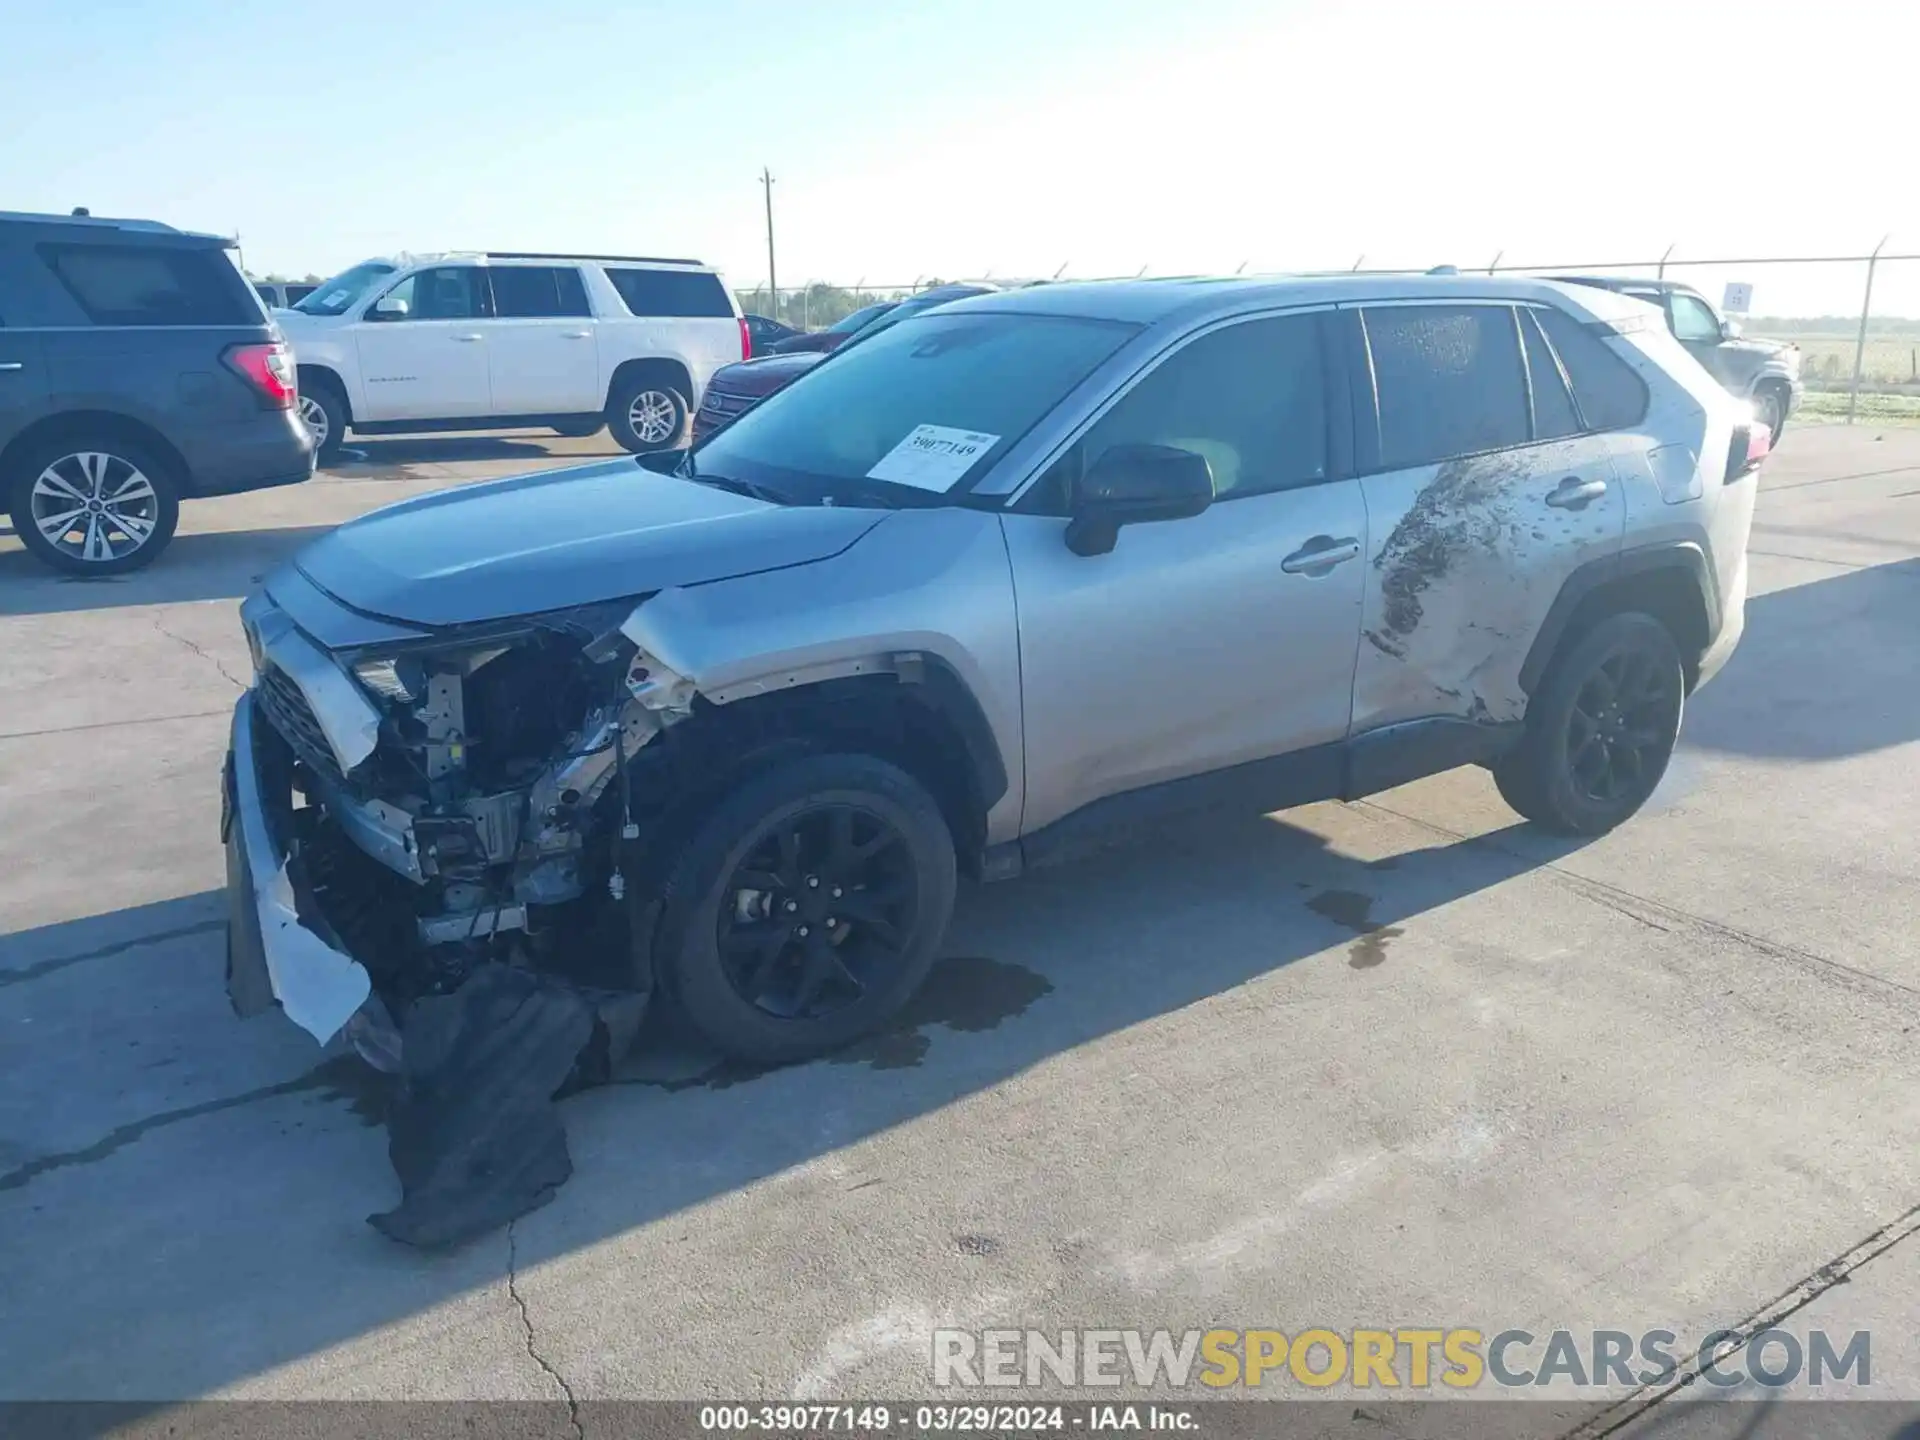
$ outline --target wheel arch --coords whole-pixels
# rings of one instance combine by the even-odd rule
[[[303,390],[309,387],[309,379],[328,385],[340,398],[346,410],[346,420],[350,425],[354,419],[353,400],[343,376],[333,366],[317,363],[296,363],[296,374],[299,387]]]
[[[1584,565],[1566,579],[1533,643],[1518,675],[1522,689],[1530,696],[1536,692],[1552,659],[1605,616],[1634,611],[1650,614],[1668,628],[1681,652],[1689,692],[1697,683],[1702,659],[1720,628],[1719,598],[1710,559],[1698,542],[1677,540],[1628,550]]]
[[[22,429],[0,452],[0,507],[10,507],[12,502],[10,490],[16,468],[24,456],[43,444],[97,435],[113,436],[151,451],[169,469],[169,477],[184,498],[191,493],[191,467],[178,449],[155,426],[119,412],[95,409],[82,409],[45,416]]]
[[[609,379],[603,408],[610,410],[616,397],[626,384],[651,382],[665,385],[679,393],[691,411],[696,401],[691,370],[683,361],[669,357],[648,357],[621,361]]]

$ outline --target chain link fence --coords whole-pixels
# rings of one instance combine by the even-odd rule
[[[1870,250],[1850,254],[1696,259],[1677,245],[1650,259],[1556,264],[1507,263],[1503,252],[1483,266],[1459,266],[1460,270],[1491,274],[1585,274],[1663,278],[1691,285],[1740,326],[1745,335],[1794,345],[1800,350],[1807,395],[1803,413],[1811,418],[1920,421],[1920,254],[1892,250],[1884,239]],[[1132,275],[1075,276],[1066,265],[1045,276],[921,276],[907,282],[880,283],[861,278],[850,285],[820,281],[780,289],[771,301],[766,286],[736,291],[743,308],[801,329],[823,329],[866,305],[903,298],[937,285],[967,281],[1008,287],[1058,280],[1180,278],[1142,270]],[[1344,269],[1304,270],[1293,274],[1417,274],[1427,267],[1370,265],[1364,254]]]

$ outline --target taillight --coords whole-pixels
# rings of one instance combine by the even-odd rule
[[[230,348],[223,357],[228,366],[251,384],[264,405],[269,408],[291,409],[297,397],[297,378],[291,352],[284,343],[240,344]]]
[[[744,317],[738,321],[739,327],[741,347],[741,360],[748,360],[752,358],[752,342],[750,328],[748,322]]]
[[[1757,420],[1735,426],[1729,452],[1726,479],[1730,484],[1757,470],[1770,452],[1772,435],[1770,427]]]

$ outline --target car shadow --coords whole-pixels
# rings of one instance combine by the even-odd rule
[[[1920,613],[1920,558],[1857,569],[1748,599],[1746,632],[1723,672],[1689,704],[1685,725],[1686,744],[1697,749],[1764,758],[1829,760],[1885,749],[1920,737],[1920,672],[1915,672],[1915,616]]]
[[[353,437],[343,448],[339,459],[325,469],[328,474],[344,478],[377,478],[383,472],[426,465],[502,461],[547,462],[560,457],[549,447],[559,444],[569,446],[564,458],[588,461],[628,454],[602,430],[597,436],[569,440],[543,432],[540,437],[508,435],[433,435],[389,437]]]
[[[0,615],[16,616],[243,597],[266,573],[334,526],[320,525],[269,528],[177,535],[166,550],[145,569],[119,576],[93,578],[61,575],[51,570],[23,549],[0,552]]]
[[[0,1327],[0,1397],[160,1399],[201,1394],[309,1356],[501,1280],[510,1239],[498,1233],[446,1254],[407,1251],[361,1222],[398,1198],[381,1129],[384,1099],[354,1060],[321,1057],[277,1015],[241,1025],[226,1012],[216,896],[201,895],[162,917],[170,937],[156,948],[126,947],[129,917],[104,917],[7,937],[5,946],[28,946],[38,977],[0,989],[0,1021],[22,1020],[46,1056],[63,1053],[62,1016],[92,1059],[82,1066],[15,1063],[12,1102],[28,1127],[88,1087],[90,1125],[57,1149],[15,1146],[0,1177],[0,1229],[20,1251],[7,1265],[17,1322]],[[769,1071],[728,1064],[686,1037],[664,1009],[651,1018],[640,1049],[614,1082],[562,1102],[576,1173],[548,1207],[515,1228],[521,1270],[648,1225],[944,1108],[1064,1053],[1301,963],[1327,969],[1319,985],[1365,987],[1404,964],[1395,943],[1418,916],[1552,862],[1572,848],[1556,842],[1513,847],[1506,832],[1370,860],[1341,852],[1300,823],[1215,817],[1163,828],[1151,841],[964,894],[947,953],[905,1015],[885,1032],[826,1059]],[[171,1040],[197,1088],[153,1094],[132,1110],[119,1069],[159,1046],[144,998],[150,990],[194,1011]]]

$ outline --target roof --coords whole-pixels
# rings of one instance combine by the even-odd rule
[[[1464,274],[1346,274],[1261,277],[1202,277],[1054,283],[954,301],[953,309],[1070,316],[1147,325],[1200,319],[1208,315],[1256,308],[1413,299],[1488,299],[1561,303],[1572,296],[1583,310],[1612,312],[1614,305],[1638,306],[1640,301],[1604,301],[1590,288],[1583,293],[1545,278]]]
[[[1695,288],[1682,282],[1656,277],[1634,276],[1561,275],[1550,277],[1560,282],[1607,289],[1618,292],[1630,288],[1662,291],[1691,290]]]
[[[231,238],[203,232],[183,231],[161,222],[140,219],[9,211],[0,211],[0,224],[19,224],[51,229],[108,230],[149,237],[164,237],[208,245],[231,246],[236,242]]]

